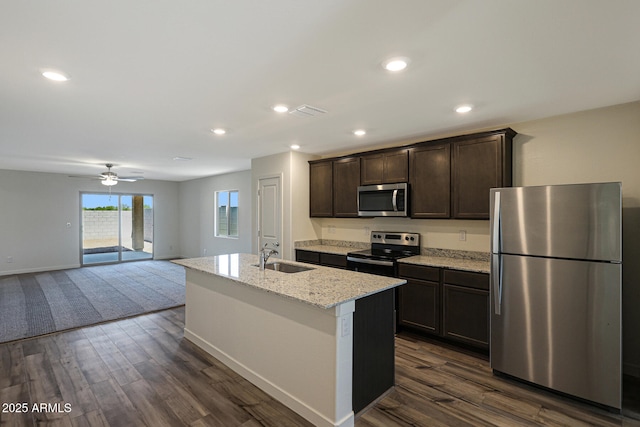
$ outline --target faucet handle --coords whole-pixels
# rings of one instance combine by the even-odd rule
[[[275,242],[273,245],[276,247],[279,247],[280,245],[280,243],[279,242]]]

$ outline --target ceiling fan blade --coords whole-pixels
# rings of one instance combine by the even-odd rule
[[[140,176],[132,176],[130,177],[118,177],[117,179],[118,181],[133,182],[140,180],[144,180],[144,177]]]
[[[101,176],[89,175],[68,175],[68,177],[73,178],[79,178],[90,179],[94,179],[101,180],[105,178]]]

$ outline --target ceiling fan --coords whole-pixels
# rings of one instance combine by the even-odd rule
[[[128,182],[134,182],[145,178],[141,176],[119,177],[116,173],[111,171],[114,164],[108,163],[104,165],[109,169],[97,176],[71,176],[69,177],[80,178],[99,179],[103,185],[108,186],[112,186],[116,185],[119,181]]]

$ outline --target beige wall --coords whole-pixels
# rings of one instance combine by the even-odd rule
[[[251,239],[253,234],[252,211],[251,170],[243,171],[186,181],[179,183],[180,228],[180,240],[181,256],[188,258],[210,255],[251,251]],[[239,199],[238,238],[216,237],[214,230],[214,219],[215,191],[237,190]]]

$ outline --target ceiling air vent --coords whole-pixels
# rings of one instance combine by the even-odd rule
[[[321,115],[328,112],[317,107],[315,107],[308,105],[304,104],[292,110],[288,113],[298,117],[313,117]]]

